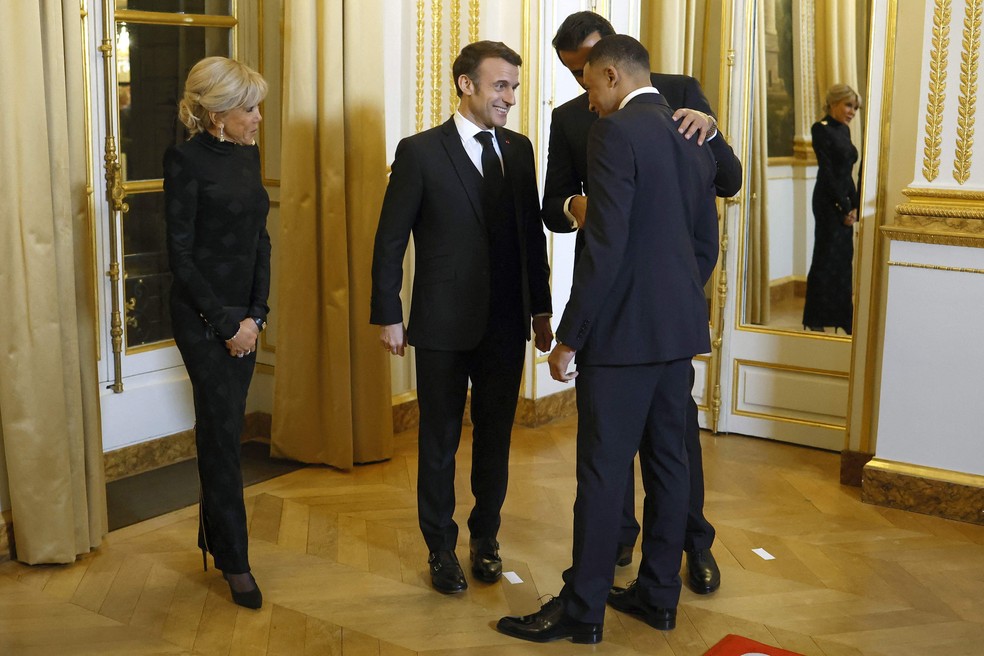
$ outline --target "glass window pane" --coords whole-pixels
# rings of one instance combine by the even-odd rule
[[[170,320],[169,299],[171,279],[166,250],[164,208],[164,194],[159,192],[139,194],[128,196],[129,211],[123,215],[123,237],[124,257],[123,266],[126,346],[132,347],[170,339],[173,335]]]
[[[185,79],[190,68],[203,57],[217,55],[230,56],[230,29],[118,23],[117,28],[118,72],[120,107],[120,151],[125,181],[162,178],[162,156],[167,147],[186,139],[185,127],[177,120],[177,104],[181,96]]]
[[[169,13],[182,13],[216,15],[231,15],[231,0],[116,0],[116,10],[136,10]]]

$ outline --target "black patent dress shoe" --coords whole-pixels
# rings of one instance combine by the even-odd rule
[[[509,616],[501,618],[497,624],[497,629],[504,634],[520,639],[541,643],[564,639],[580,644],[595,644],[601,642],[603,633],[603,624],[586,623],[575,620],[566,615],[562,599],[553,598],[541,607],[538,612],[525,616]]]
[[[617,554],[616,565],[620,567],[625,567],[632,563],[634,545],[630,544],[619,544],[618,547]]]
[[[502,562],[498,553],[499,545],[494,539],[485,538],[470,540],[470,554],[472,574],[481,581],[492,583],[496,581],[502,576]]]
[[[619,611],[637,616],[653,628],[666,631],[674,629],[677,611],[675,607],[669,608],[652,606],[640,599],[638,591],[637,581],[632,581],[626,588],[612,587],[607,598],[608,605]]]
[[[240,575],[230,575],[223,572],[223,577],[229,585],[232,599],[234,603],[245,608],[258,609],[262,607],[262,594],[251,573],[247,572],[248,581],[252,583],[252,588],[236,590],[242,583],[238,580],[234,581],[231,577]]]
[[[463,591],[468,586],[457,558],[453,551],[439,551],[437,552],[430,552],[428,560],[433,587],[440,592],[447,594],[451,594]]]
[[[710,594],[719,588],[721,581],[719,569],[710,549],[701,549],[686,552],[687,576],[687,586],[697,594]]]

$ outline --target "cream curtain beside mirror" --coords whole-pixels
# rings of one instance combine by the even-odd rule
[[[0,429],[9,494],[17,559],[29,564],[70,562],[99,544],[107,528],[95,333],[95,272],[87,210],[86,139],[81,27],[78,0],[0,2],[0,110],[4,119],[0,123],[0,174],[4,189],[0,215],[0,281],[4,300],[0,320],[0,352],[4,353],[0,385]]]
[[[381,23],[386,19],[382,0],[286,0],[284,18],[284,96],[280,233],[275,243],[280,257],[277,317],[278,336],[272,435],[272,455],[348,469],[355,463],[386,459],[392,453],[392,410],[388,354],[379,347],[377,327],[368,324],[373,241],[386,182],[385,135],[383,116],[384,71]]]
[[[755,38],[751,90],[752,96],[749,135],[751,147],[746,166],[745,193],[749,198],[746,232],[745,275],[745,310],[743,322],[755,325],[769,324],[771,312],[769,258],[768,201],[768,157],[767,92],[768,88],[765,41],[765,7],[763,2],[758,2],[756,8]]]

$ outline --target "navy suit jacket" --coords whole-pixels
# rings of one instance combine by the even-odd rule
[[[587,158],[587,136],[598,115],[589,110],[587,92],[556,108],[552,114],[542,216],[545,225],[552,231],[561,233],[574,231],[562,208],[566,199],[573,195],[588,193]],[[714,115],[698,81],[690,76],[651,73],[651,82],[673,109],[690,108]],[[741,189],[743,167],[722,134],[704,144],[714,153],[717,170],[715,182],[717,196],[733,197]]]
[[[591,187],[586,224],[582,231],[585,245],[575,268],[570,298],[556,334],[559,341],[577,351],[578,366],[650,364],[688,358],[710,350],[707,305],[703,291],[704,268],[716,260],[718,246],[714,180],[717,168],[711,151],[678,134],[671,109],[659,94],[643,94],[632,99],[624,108],[596,121],[590,132],[587,153],[588,181]],[[709,236],[698,241],[696,234]]]
[[[405,319],[400,294],[402,285],[404,257],[411,232],[414,238],[415,264],[411,311],[407,327],[408,341],[412,345],[435,350],[471,350],[477,346],[485,332],[489,313],[490,275],[488,234],[481,201],[482,176],[465,152],[453,118],[438,126],[401,140],[396,151],[376,233],[372,270],[371,323],[381,325],[399,324]],[[546,242],[540,219],[532,145],[524,135],[499,127],[495,131],[515,205],[520,252],[524,317],[551,312]]]

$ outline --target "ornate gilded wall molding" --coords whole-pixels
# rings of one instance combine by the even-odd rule
[[[469,0],[469,21],[468,25],[469,35],[469,42],[474,42],[479,40],[479,30],[480,8],[480,4],[479,0]]]
[[[920,225],[916,218],[911,224],[905,223],[895,226],[885,226],[881,228],[883,235],[891,241],[928,244],[940,246],[954,246],[974,248],[984,248],[984,230],[980,229],[980,222],[965,224],[956,221],[952,226],[936,220],[929,220],[929,225]],[[973,232],[976,225],[977,231]]]
[[[945,200],[964,202],[973,202],[984,203],[984,191],[933,188],[923,187],[908,187],[901,192],[908,197],[914,202],[923,202]]]
[[[957,267],[919,263],[895,261],[887,261],[889,267],[913,268],[937,271],[968,273],[984,275],[984,269],[979,268]]]
[[[916,218],[952,227],[954,220],[959,220],[962,226],[968,222],[984,222],[984,191],[980,191],[931,188],[910,188],[903,190],[909,201],[896,206],[896,225],[912,225],[911,219]],[[973,226],[973,232],[979,230],[983,226]],[[964,226],[960,230],[967,230]]]
[[[416,86],[415,119],[415,132],[419,132],[423,130],[424,107],[424,84],[423,84],[425,68],[424,57],[424,47],[425,25],[424,13],[425,5],[424,0],[417,0],[416,7],[416,57],[415,66],[416,78],[419,82]]]
[[[951,9],[951,0],[936,0],[933,16],[933,28],[932,49],[930,55],[930,66],[929,91],[926,118],[923,176],[928,181],[934,181],[939,174],[942,137],[943,117],[947,71],[946,64],[948,52]]]
[[[913,203],[904,203],[896,206],[896,212],[900,215],[926,217],[941,219],[964,219],[980,221],[984,220],[984,209],[968,206],[962,207],[954,205],[952,206],[938,206],[934,207]]]
[[[443,118],[441,109],[443,93],[442,70],[442,30],[443,4],[442,0],[432,0],[431,11],[431,64],[432,68],[431,75],[431,128],[441,123]]]
[[[961,56],[958,115],[957,124],[957,138],[953,172],[955,180],[962,185],[970,178],[975,119],[977,83],[981,30],[981,20],[984,9],[984,0],[966,0]]]
[[[449,54],[449,70],[453,70],[453,63],[461,49],[460,39],[461,29],[460,22],[461,8],[461,4],[460,0],[451,0],[450,19],[449,29],[450,31]],[[457,106],[457,87],[452,73],[450,82],[449,99],[449,113],[453,115]]]

